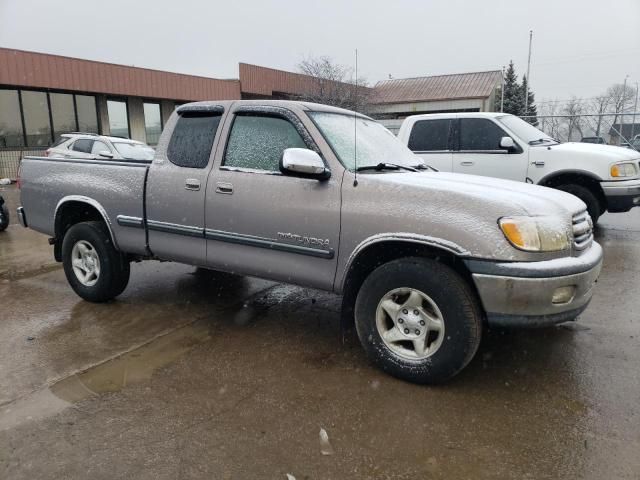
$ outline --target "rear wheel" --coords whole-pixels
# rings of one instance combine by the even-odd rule
[[[9,211],[6,204],[2,204],[0,207],[0,232],[6,230],[10,222]]]
[[[481,311],[475,296],[466,281],[450,268],[434,260],[419,258],[407,258],[392,261],[377,268],[364,282],[358,294],[355,308],[356,328],[361,342],[369,358],[383,370],[402,379],[417,383],[438,383],[450,379],[468,364],[477,350],[481,338],[482,322]]]
[[[597,197],[590,189],[581,185],[573,184],[565,184],[554,187],[555,188],[572,194],[584,202],[587,206],[587,210],[594,224],[596,224],[599,218],[606,210]]]
[[[113,245],[109,232],[103,222],[90,221],[76,224],[67,231],[64,237],[62,247],[62,258],[65,274],[70,285],[79,296],[88,301],[95,302],[104,302],[114,298],[123,292],[128,283],[130,274],[130,265],[125,256],[118,252]]]

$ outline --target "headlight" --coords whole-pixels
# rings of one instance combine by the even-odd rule
[[[624,177],[632,177],[637,175],[637,170],[635,164],[628,162],[623,163],[618,163],[611,166],[610,171],[611,177],[615,178]]]
[[[505,236],[513,246],[522,250],[534,252],[546,252],[563,250],[569,248],[570,244],[569,234],[566,228],[565,223],[560,217],[536,217],[518,216],[516,217],[504,217],[499,220],[499,224]]]

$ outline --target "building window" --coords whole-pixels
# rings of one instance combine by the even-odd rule
[[[144,103],[143,107],[144,109],[144,115],[146,139],[146,143],[150,145],[157,145],[162,129],[162,122],[161,117],[160,104],[156,103]]]
[[[20,111],[19,99],[17,90],[0,90],[0,148],[5,147],[17,147],[24,146],[24,139]]]
[[[125,101],[109,100],[107,102],[107,107],[109,120],[110,134],[114,136],[129,138],[129,127],[127,105]]]
[[[51,129],[47,96],[46,92],[28,91],[21,91],[25,130],[26,130],[26,140],[27,146],[33,147],[50,145],[51,140]]]
[[[50,93],[50,102],[53,125],[53,130],[55,138],[64,133],[68,133],[76,130],[76,116],[74,111],[73,98],[72,94]]]
[[[95,96],[75,95],[77,116],[78,130],[82,132],[91,133],[99,133]]]

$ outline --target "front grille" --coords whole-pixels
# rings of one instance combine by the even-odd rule
[[[587,211],[583,211],[573,216],[572,224],[574,247],[578,250],[582,250],[590,246],[593,240],[593,223]]]

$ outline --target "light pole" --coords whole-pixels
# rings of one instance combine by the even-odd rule
[[[626,85],[629,75],[627,74],[624,79],[622,92],[621,97],[621,104],[620,109],[621,107],[620,121],[619,140],[618,145],[620,146],[622,142],[624,129],[623,127],[624,123],[623,118],[624,120],[624,112],[626,93]]]
[[[533,32],[534,31],[530,30],[529,41],[528,60],[527,67],[526,86],[524,94],[525,98],[525,103],[524,114],[528,116],[528,95],[530,83],[530,64],[531,58],[532,36]]]
[[[635,82],[636,90],[635,102],[632,120],[631,135],[631,141],[633,141],[635,132],[636,115],[638,104],[638,82]]]
[[[504,80],[505,72],[505,68],[503,65],[502,70],[502,74],[501,93],[501,98],[500,111],[501,113],[505,110],[503,110],[504,104],[504,96],[505,78]]]

